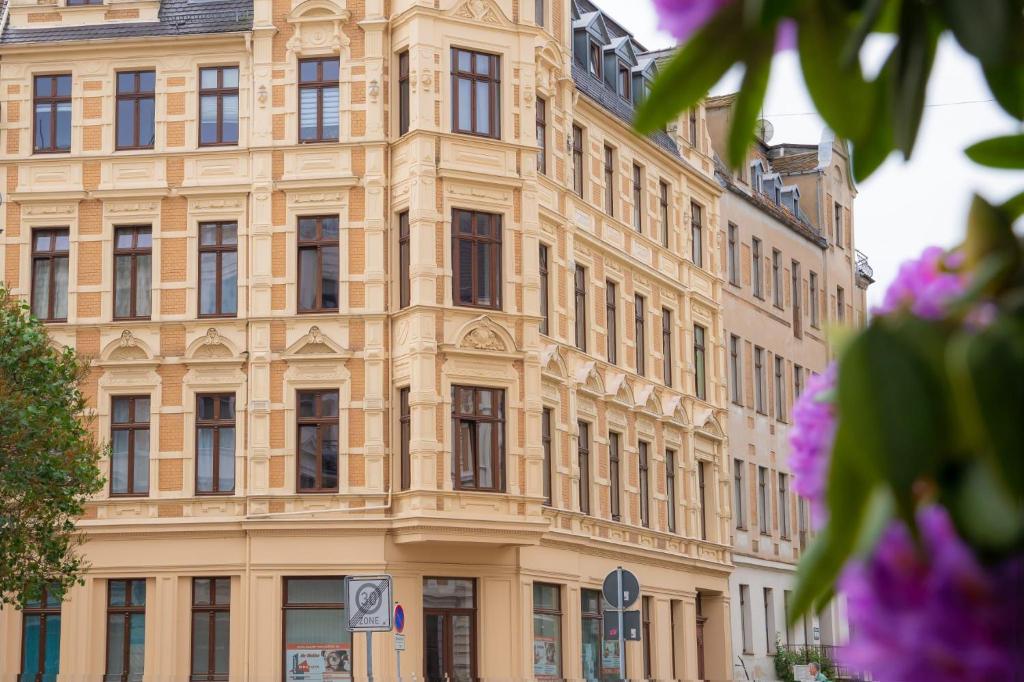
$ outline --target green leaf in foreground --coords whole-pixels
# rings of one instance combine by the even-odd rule
[[[1018,134],[992,138],[975,143],[965,150],[966,155],[976,163],[990,167],[1008,169],[1024,169],[1024,134]]]
[[[754,46],[745,63],[746,67],[740,89],[734,102],[732,119],[728,141],[728,163],[733,168],[740,168],[744,162],[747,150],[753,139],[753,130],[762,106],[768,83],[774,46],[774,34],[762,36],[760,43]]]

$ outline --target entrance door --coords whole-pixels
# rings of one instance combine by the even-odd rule
[[[696,624],[697,664],[698,680],[705,680],[704,651],[704,626],[707,618],[702,617],[698,617]]]
[[[429,682],[468,682],[476,678],[476,664],[475,649],[476,641],[475,584],[472,579],[428,578],[424,580],[424,677]]]

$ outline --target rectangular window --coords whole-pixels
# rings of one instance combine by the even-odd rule
[[[638,164],[634,163],[632,169],[633,226],[638,232],[642,232],[643,202],[642,179],[642,168]]]
[[[576,265],[574,279],[574,302],[575,324],[575,344],[578,349],[582,351],[587,351],[586,302],[586,269],[580,265]]]
[[[230,145],[237,144],[239,131],[239,68],[235,66],[201,68],[199,72],[200,85],[199,98],[199,145]]]
[[[578,421],[578,450],[579,486],[579,503],[580,511],[585,514],[590,514],[590,424],[583,421]]]
[[[116,150],[142,149],[153,149],[155,139],[155,71],[117,72],[116,113]]]
[[[689,127],[689,138],[690,144],[694,147],[698,147],[698,113],[696,109],[690,109],[688,119]]]
[[[734,459],[734,498],[735,520],[737,529],[745,529],[746,525],[746,519],[745,508],[744,465],[741,459]]]
[[[769,500],[768,477],[768,469],[762,466],[758,466],[758,489],[757,493],[758,505],[759,527],[761,535],[768,535],[770,526],[770,511]]]
[[[229,679],[230,639],[230,599],[231,595],[230,578],[226,577],[217,578],[192,578],[192,665],[190,682],[223,682]]]
[[[542,98],[537,98],[536,103],[536,140],[538,149],[537,162],[537,171],[542,174],[547,174],[546,152],[547,148],[546,141],[546,101]],[[537,0],[538,4],[542,4],[544,0]]]
[[[501,215],[460,209],[453,209],[453,300],[455,305],[496,309],[501,309],[501,292],[502,222]]]
[[[33,152],[38,153],[70,152],[72,115],[72,77],[69,73],[62,75],[40,75],[34,77],[33,106]]]
[[[408,211],[404,211],[399,214],[398,219],[399,224],[398,235],[399,279],[399,308],[409,307],[411,300],[410,246],[410,234],[409,215]]]
[[[542,435],[543,463],[542,480],[545,505],[552,506],[553,500],[553,468],[554,464],[553,455],[552,408],[545,407],[542,411]]]
[[[338,311],[339,306],[339,218],[335,216],[298,217],[298,309],[299,313],[312,312]]]
[[[631,77],[630,68],[620,61],[618,65],[618,94],[624,99],[630,102],[632,97],[631,90]]]
[[[774,358],[774,376],[775,398],[775,416],[778,421],[784,422],[786,418],[785,409],[785,404],[786,400],[785,395],[784,372],[784,359],[777,355]]]
[[[738,226],[730,222],[728,225],[728,246],[727,261],[728,277],[729,283],[736,286],[740,286],[739,275],[738,231]]]
[[[810,316],[810,322],[812,327],[818,328],[820,323],[819,310],[818,275],[812,271],[809,274],[809,294]]]
[[[764,616],[766,632],[766,640],[767,654],[771,655],[776,651],[776,629],[773,588],[763,588],[764,612]]]
[[[108,581],[106,632],[106,669],[103,682],[132,682],[142,680],[144,671],[145,633],[146,579],[113,579]]]
[[[199,223],[199,317],[235,316],[237,312],[238,270],[238,234],[237,222],[230,221]]]
[[[673,383],[672,333],[672,313],[668,308],[662,308],[662,344],[663,366],[663,377],[665,385],[671,387]]]
[[[843,249],[844,243],[843,209],[840,203],[836,202],[834,205],[834,216],[835,244]]]
[[[694,265],[701,267],[703,266],[703,239],[702,216],[702,207],[695,203],[691,203],[691,259]]]
[[[453,386],[452,432],[453,436],[453,489],[499,492],[504,490],[504,474],[505,450],[504,429],[504,390],[463,386]]]
[[[598,80],[602,80],[603,69],[602,48],[597,42],[591,41],[589,48],[589,69],[591,74],[595,76]]]
[[[836,298],[837,308],[836,312],[837,316],[837,320],[841,323],[845,321],[845,293],[843,287],[837,285],[837,293]]]
[[[605,287],[606,299],[607,357],[609,363],[613,364],[617,364],[618,336],[617,329],[617,287],[615,283],[608,280]]]
[[[114,319],[147,319],[151,316],[152,263],[152,238],[150,226],[128,226],[115,228],[114,259]]]
[[[533,678],[538,679],[562,679],[561,604],[559,586],[542,583],[533,583]]]
[[[346,605],[344,601],[344,577],[284,577],[283,602],[284,682],[299,682],[312,679],[322,679],[319,674],[314,678],[307,660],[323,664],[329,663],[337,672],[333,675],[327,671],[322,677],[343,680],[351,679],[353,667],[352,635],[347,628]]]
[[[636,370],[639,375],[644,376],[645,374],[646,339],[645,334],[645,300],[643,296],[639,295],[635,295],[634,300],[634,318],[636,349]]]
[[[667,449],[665,454],[667,509],[667,519],[668,531],[672,533],[676,533],[676,508],[677,504],[676,485],[676,452],[671,449]]]
[[[781,252],[777,249],[772,249],[772,278],[773,300],[774,305],[781,309],[783,306],[783,298],[781,268]]]
[[[334,492],[338,490],[339,412],[339,394],[337,390],[310,390],[297,392],[297,442],[298,446],[297,489],[301,492]]]
[[[495,139],[500,138],[500,56],[456,48],[451,48],[452,68],[453,132],[476,135]]]
[[[750,602],[749,589],[748,585],[739,585],[740,601],[740,611],[742,642],[742,649],[744,654],[753,654],[752,639],[751,610]]]
[[[669,248],[669,236],[671,231],[669,205],[669,186],[665,181],[659,181],[659,212],[660,220],[661,240],[662,244],[665,248]]]
[[[398,54],[399,121],[399,136],[403,135],[408,132],[410,123],[410,73],[409,52],[406,50]]]
[[[196,494],[233,493],[235,488],[235,444],[236,440],[235,411],[235,394],[198,394],[197,398],[196,419],[196,489]]]
[[[644,679],[648,680],[652,678],[652,651],[651,642],[652,620],[652,599],[648,596],[643,596],[641,600],[642,635],[643,649],[643,671]]]
[[[605,210],[608,215],[614,217],[615,213],[615,196],[616,190],[614,180],[614,149],[606,144],[604,147],[604,179],[605,201]]]
[[[424,651],[424,680],[478,680],[476,669],[476,618],[475,579],[429,577],[423,579]]]
[[[791,282],[793,326],[794,336],[798,338],[802,338],[802,307],[801,284],[801,268],[799,262],[793,260],[791,263]]]
[[[60,666],[60,644],[62,624],[61,599],[47,586],[39,598],[27,601],[22,612],[22,625],[21,672],[18,678],[19,682],[54,682],[57,678]]]
[[[702,540],[707,540],[708,510],[707,505],[706,482],[706,462],[702,460],[697,462],[699,502],[700,510],[699,509],[700,532]]]
[[[411,437],[411,416],[409,400],[410,391],[409,387],[404,387],[399,390],[399,421],[400,431],[399,435],[400,445],[400,490],[409,490],[411,486],[411,457],[410,453]]]
[[[149,494],[150,418],[150,396],[119,396],[112,399],[111,419],[110,496],[144,496]]]
[[[782,539],[789,539],[790,535],[789,512],[789,507],[788,476],[781,472],[777,474],[778,480],[778,493],[779,497],[778,501],[779,509],[778,513],[779,521],[780,535]]]
[[[803,368],[799,365],[794,365],[793,380],[794,378],[794,399],[799,398],[799,397],[803,390]]]
[[[41,229],[32,231],[32,275],[31,306],[32,314],[41,321],[51,322],[67,320],[69,244],[69,231],[66,227],[60,229]]]
[[[763,299],[763,272],[762,249],[762,243],[760,239],[756,238],[752,238],[752,267],[753,293],[755,297]]]
[[[639,440],[638,447],[639,492],[640,501],[640,517],[641,525],[645,527],[650,527],[650,518],[649,509],[650,505],[649,492],[649,443]]]
[[[758,413],[766,414],[765,397],[765,385],[764,350],[759,347],[755,347],[754,352],[754,377],[755,399],[755,408]]]
[[[583,132],[580,126],[574,124],[572,127],[572,151],[573,173],[573,189],[576,194],[582,198],[584,194],[584,178],[583,155]]]
[[[740,340],[738,336],[734,335],[730,335],[730,378],[731,398],[734,403],[738,405],[742,405],[743,399],[742,374],[742,362]]]
[[[547,335],[550,329],[550,304],[549,281],[550,277],[549,268],[549,247],[542,243],[539,247],[540,308],[541,319],[540,322],[540,333]]]
[[[339,94],[339,72],[340,62],[338,57],[326,57],[299,60],[299,143],[309,143],[338,141],[339,137],[340,103]]]
[[[535,0],[535,24],[540,27],[545,27],[545,0]]]
[[[609,476],[610,498],[610,509],[612,520],[617,521],[621,520],[621,435],[615,432],[609,432]]]
[[[694,352],[695,384],[695,394],[698,399],[706,400],[706,361],[705,330],[703,326],[694,325]]]
[[[602,624],[603,617],[602,608],[603,599],[600,590],[582,589],[581,594],[581,642],[582,678],[586,680],[619,680],[619,646],[617,640],[607,640],[603,639]]]

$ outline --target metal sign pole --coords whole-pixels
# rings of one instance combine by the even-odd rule
[[[400,662],[401,658],[401,652],[396,649],[396,670],[397,678],[398,682],[401,682],[402,677],[401,672],[401,666]]]
[[[373,682],[373,673],[372,650],[372,631],[366,631],[366,652],[367,660],[366,665],[368,682]]]
[[[619,679],[624,680],[626,679],[623,622],[623,613],[625,606],[622,590],[622,568],[620,565],[617,570],[618,609],[617,614],[618,622],[619,670]]]

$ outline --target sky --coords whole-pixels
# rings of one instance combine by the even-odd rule
[[[869,290],[869,303],[878,304],[902,261],[917,256],[928,245],[953,246],[961,241],[971,198],[976,191],[990,200],[1004,200],[1024,188],[1023,172],[986,169],[975,164],[963,155],[963,149],[979,139],[1021,131],[1017,123],[994,103],[976,63],[948,36],[942,39],[928,90],[924,117],[912,158],[907,162],[897,153],[859,187],[854,209],[855,247],[867,255],[877,281]],[[804,86],[796,54],[789,52],[776,55],[763,113],[775,128],[771,143],[818,143],[824,127]],[[674,45],[673,37],[657,29],[657,18],[649,0],[596,0],[600,8],[629,31],[649,50]],[[865,69],[879,68],[888,46],[883,39],[868,43],[862,56]],[[738,73],[729,73],[712,91],[712,95],[730,92],[738,87]]]

